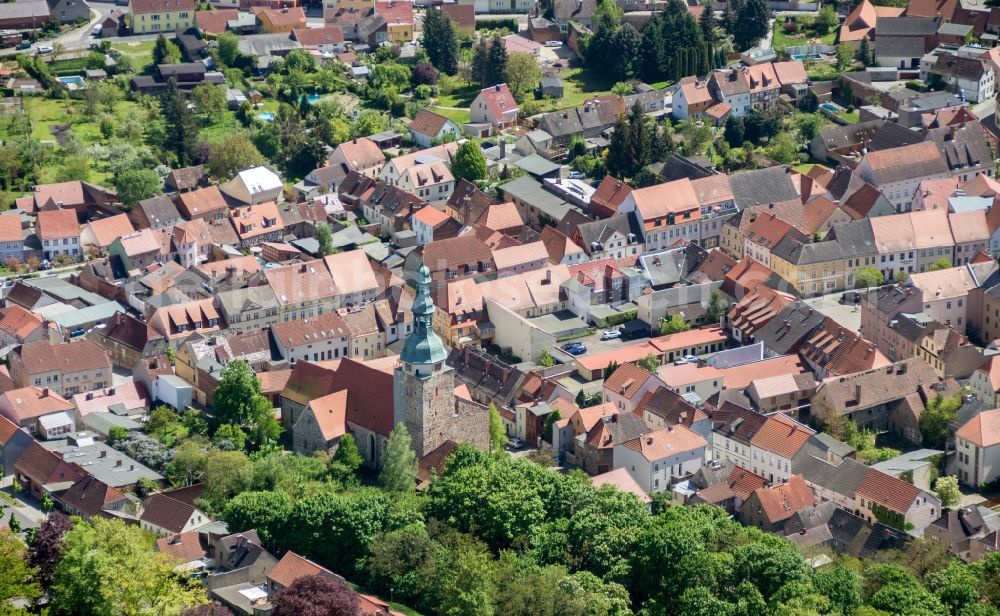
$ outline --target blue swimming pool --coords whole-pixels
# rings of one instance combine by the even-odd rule
[[[305,98],[309,105],[313,105],[320,100],[321,96],[315,93],[307,95],[303,95],[302,99]]]
[[[84,79],[80,76],[64,76],[62,77],[57,77],[58,81],[64,84],[69,85],[84,86]]]
[[[832,113],[839,113],[845,111],[845,109],[839,105],[831,102],[826,102],[819,105],[819,107],[823,109]]]
[[[792,60],[800,61],[805,60],[818,60],[822,58],[822,55],[818,53],[814,53],[810,54],[794,54],[790,56]]]
[[[275,113],[271,112],[262,112],[258,113],[256,117],[262,121],[268,122],[272,122],[276,117]]]

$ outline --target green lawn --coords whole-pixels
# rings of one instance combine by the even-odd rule
[[[839,118],[840,117],[852,123],[859,123],[859,115],[860,115],[858,110],[855,110],[851,112],[844,111],[837,114]]]
[[[563,79],[564,89],[564,94],[562,98],[556,99],[549,99],[542,107],[542,111],[551,111],[579,107],[587,100],[595,96],[610,93],[610,88],[613,84],[587,70],[578,67],[560,71],[559,76]]]
[[[471,121],[470,112],[466,109],[451,109],[440,106],[429,106],[428,109],[443,116],[447,117],[457,124],[460,125]]]
[[[813,44],[833,45],[836,37],[836,30],[833,30],[825,35],[820,36],[814,31],[808,28],[791,35],[785,33],[782,22],[776,21],[774,27],[772,46],[777,52],[791,46],[797,46]]]
[[[807,62],[805,65],[807,75],[810,79],[819,81],[834,80],[840,74],[835,65],[816,62]]]
[[[83,144],[88,145],[106,141],[100,132],[99,125],[83,117],[82,112],[83,102],[71,99],[50,99],[39,97],[24,97],[25,109],[32,123],[32,137],[39,140],[54,140],[50,126],[69,124],[72,132]],[[123,100],[116,104],[114,115],[117,120],[122,121],[136,111],[138,106],[135,102]]]
[[[155,45],[155,41],[144,41],[114,44],[112,48],[117,50],[131,59],[136,72],[142,73],[153,66],[152,52]]]

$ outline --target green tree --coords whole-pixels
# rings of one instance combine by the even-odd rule
[[[832,606],[841,614],[851,614],[856,607],[860,606],[862,602],[861,589],[861,583],[858,575],[847,567],[836,565],[818,570],[813,577],[812,582],[817,591],[830,600]]]
[[[733,31],[735,42],[739,50],[744,50],[754,46],[766,35],[769,25],[770,13],[767,7],[766,0],[746,0],[737,15],[738,20]]]
[[[869,38],[865,35],[860,41],[857,55],[857,59],[865,66],[871,66],[874,62]]]
[[[227,179],[239,172],[266,163],[265,159],[257,148],[248,134],[244,132],[239,132],[226,137],[213,148],[207,162],[207,166],[210,174],[219,179]]]
[[[417,460],[411,444],[411,438],[405,425],[400,421],[391,432],[387,443],[384,463],[379,478],[380,485],[388,492],[403,493],[411,493],[415,487],[416,466]]]
[[[548,349],[543,349],[540,354],[538,358],[538,364],[545,368],[551,367],[555,365],[556,361]]]
[[[198,130],[195,119],[182,92],[177,88],[176,81],[172,78],[167,81],[167,85],[163,94],[160,99],[160,109],[165,131],[163,142],[163,151],[169,156],[174,156],[178,165],[185,166],[194,161]]]
[[[197,86],[191,91],[191,98],[195,105],[198,113],[202,114],[213,120],[217,118],[226,110],[227,105],[225,87],[223,86],[210,83],[205,83]]]
[[[14,599],[22,599],[30,603],[37,599],[41,594],[36,570],[29,566],[27,550],[24,545],[14,532],[0,529],[0,601],[8,610],[10,601]]]
[[[282,533],[295,531],[291,528],[286,531],[285,522],[292,509],[292,500],[286,493],[279,491],[246,491],[238,494],[227,503],[222,517],[231,529],[247,530],[252,529],[256,530],[264,546],[274,550],[280,546],[287,545],[288,538]]]
[[[712,1],[710,0],[703,4],[704,9],[699,17],[699,27],[703,39],[706,43],[713,44],[716,39],[716,22],[714,14],[714,7]]]
[[[495,404],[491,402],[489,406],[490,438],[491,449],[498,453],[502,453],[507,440],[507,436],[501,416],[498,409]]]
[[[230,423],[220,425],[213,436],[212,442],[217,448],[228,451],[241,451],[245,449],[247,439],[245,430],[238,425]]]
[[[909,275],[905,270],[900,269],[895,272],[893,276],[893,280],[897,283],[901,284],[905,284],[909,279]]]
[[[252,467],[251,462],[247,455],[241,451],[230,451],[212,450],[207,453],[203,478],[204,488],[204,498],[210,510],[220,512],[227,501],[250,487],[252,479]]]
[[[825,3],[820,10],[817,17],[814,22],[814,27],[817,32],[822,35],[826,34],[838,26],[839,20],[833,4]]]
[[[935,482],[934,487],[935,493],[940,500],[944,509],[952,509],[960,503],[962,495],[958,485],[958,479],[954,476],[941,476]]]
[[[336,450],[332,459],[333,462],[341,464],[345,467],[353,472],[358,470],[363,465],[363,459],[352,434],[348,433],[341,437]]]
[[[218,57],[226,66],[234,68],[239,68],[239,62],[240,52],[238,47],[239,43],[239,37],[232,32],[226,31],[220,35],[217,39],[218,46],[217,51]]]
[[[167,39],[164,34],[160,34],[156,39],[152,53],[153,64],[157,65],[164,64],[176,64],[181,62],[181,52],[179,47],[173,42]]]
[[[204,476],[207,454],[203,446],[194,440],[185,440],[174,449],[173,456],[166,468],[166,476],[173,486],[189,486],[201,481]]]
[[[674,314],[669,317],[671,318],[661,321],[659,329],[660,335],[668,335],[681,332],[688,331],[691,329],[691,325],[686,322],[680,314]]]
[[[780,163],[787,165],[793,165],[799,163],[799,145],[793,135],[787,132],[781,132],[771,138],[765,151],[768,157]]]
[[[249,425],[255,419],[254,415],[258,398],[261,397],[261,383],[247,361],[238,359],[228,363],[222,370],[219,383],[215,390],[213,397],[213,406],[217,418],[224,423],[230,423],[243,426]]]
[[[953,267],[952,261],[946,258],[943,258],[936,261],[929,266],[928,267],[928,271],[934,271],[944,269],[949,269]]]
[[[482,83],[483,88],[499,84],[506,78],[507,72],[508,55],[504,43],[499,35],[495,35],[491,40],[487,53],[487,71],[486,78]]]
[[[550,443],[552,442],[553,426],[554,423],[562,419],[561,414],[559,410],[553,410],[546,418],[543,427],[543,438]]]
[[[867,289],[873,287],[880,287],[883,283],[884,277],[881,271],[873,267],[866,267],[858,270],[855,274],[855,287]]]
[[[660,360],[657,355],[650,353],[635,363],[640,367],[654,374],[660,365]]]
[[[446,74],[453,75],[457,73],[459,52],[456,29],[454,24],[450,18],[444,15],[436,8],[429,8],[425,15],[422,42],[430,61],[437,69]]]
[[[509,88],[516,99],[521,100],[532,93],[539,87],[541,78],[541,70],[537,59],[529,53],[514,53],[507,56],[506,67],[506,81]]]
[[[119,201],[130,208],[142,200],[153,197],[162,193],[163,189],[163,182],[153,169],[131,169],[123,172],[114,179],[115,186]]]
[[[721,292],[717,289],[713,289],[710,294],[709,302],[706,308],[706,319],[711,323],[717,323],[728,310],[729,306],[729,302]]]
[[[949,424],[956,419],[958,411],[962,404],[962,398],[960,394],[947,397],[938,395],[928,401],[924,410],[919,419],[919,425],[924,445],[928,447],[940,448],[944,447],[950,434]]]
[[[127,525],[120,521],[95,517],[89,522],[79,520],[63,539],[63,556],[54,573],[50,606],[53,613],[101,616],[135,616],[159,614],[178,614],[183,610],[206,602],[205,590],[196,582],[174,572],[175,561],[165,554],[153,551],[150,536],[136,526]]]
[[[487,174],[487,166],[485,157],[479,143],[469,140],[458,147],[452,165],[452,172],[455,177],[473,181],[484,179]]]
[[[843,42],[838,45],[836,53],[836,67],[838,72],[842,72],[850,66],[854,58],[854,52],[852,47],[846,43]]]
[[[316,238],[318,242],[318,256],[322,257],[330,255],[334,253],[334,247],[332,241],[332,231],[329,224],[325,223],[319,223],[316,228]]]

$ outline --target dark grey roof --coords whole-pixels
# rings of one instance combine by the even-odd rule
[[[983,60],[976,58],[970,58],[954,55],[939,55],[930,72],[942,75],[974,80],[978,81],[982,77],[983,73],[987,70]]]
[[[830,501],[826,501],[798,511],[786,522],[785,529],[806,530],[825,525],[829,522],[833,515],[834,511],[839,508],[837,504]]]
[[[894,320],[897,322],[893,329],[897,330],[902,337],[914,343],[918,343],[929,333],[941,327],[942,325],[922,314],[916,315],[899,314]]]
[[[137,204],[151,225],[156,225],[167,221],[180,219],[182,218],[172,199],[165,195],[161,195],[140,201]]]
[[[897,57],[908,58],[918,58],[923,56],[926,50],[925,45],[925,38],[922,36],[898,36],[884,37],[880,35],[876,40],[875,45],[875,55],[879,58],[893,58]],[[879,27],[881,28],[881,19]]]
[[[635,216],[631,213],[621,214],[605,219],[585,223],[578,225],[577,229],[584,244],[583,248],[588,251],[594,242],[604,244],[616,232],[626,237],[631,233],[638,238],[642,237],[642,231]]]
[[[938,146],[950,170],[963,169],[970,167],[976,167],[986,164],[992,165],[992,158],[989,148],[981,130],[976,125],[966,125],[968,126],[954,127],[948,126],[929,130],[926,137],[933,140]]]
[[[963,37],[967,35],[973,28],[973,25],[950,22],[948,23],[941,24],[936,33],[940,34]],[[879,28],[881,35],[881,22]]]
[[[828,149],[845,147],[859,143],[863,140],[869,140],[885,124],[887,120],[878,119],[843,126],[837,125],[831,125],[823,128],[818,135]]]
[[[838,508],[832,515],[828,525],[834,540],[834,549],[840,552],[847,553],[857,557],[867,557],[880,550],[899,548],[904,546],[907,540],[906,534],[879,523],[873,526],[869,524],[862,518],[842,509]]]
[[[954,94],[947,92],[931,92],[919,95],[910,100],[906,107],[921,110],[933,110],[962,104],[961,100]]]
[[[790,263],[800,265],[816,263],[823,263],[842,258],[844,255],[838,242],[832,240],[815,243],[804,243],[791,236],[785,236],[771,251],[772,255],[777,256]]]
[[[874,255],[877,251],[875,245],[870,219],[840,223],[835,223],[828,237],[836,239],[845,255],[859,256]]]
[[[939,17],[881,17],[878,19],[876,45],[887,38],[904,37],[924,37],[936,34],[941,21]]]
[[[649,169],[659,176],[665,182],[673,181],[686,178],[692,180],[703,178],[716,174],[713,170],[707,168],[695,161],[675,153],[671,152],[665,162],[661,163],[654,163],[648,166]]]
[[[792,460],[792,472],[801,475],[808,482],[851,499],[855,496],[856,490],[870,470],[870,468],[849,458],[844,459],[841,464],[836,465],[811,455],[802,455],[801,453]]]
[[[919,133],[902,126],[894,122],[886,122],[875,134],[867,145],[868,151],[876,151],[896,148],[917,143],[924,141],[924,137]]]
[[[524,373],[483,350],[470,346],[460,348],[453,348],[446,361],[447,365],[455,371],[455,376],[473,392],[504,405],[509,404],[517,393],[526,377]]]
[[[817,327],[821,324],[825,316],[804,302],[797,300],[788,306],[755,333],[755,338],[764,343],[766,347],[781,355],[794,352],[800,343]]]
[[[731,189],[738,207],[743,208],[751,205],[766,204],[792,200],[799,197],[798,192],[792,180],[791,173],[781,166],[733,174],[730,178]]]
[[[896,307],[905,302],[912,294],[912,287],[906,287],[890,284],[869,292],[869,301],[874,294],[875,298],[875,305],[880,313],[895,312]]]

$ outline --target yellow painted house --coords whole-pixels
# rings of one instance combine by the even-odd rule
[[[785,238],[771,252],[771,269],[794,286],[801,296],[808,297],[836,292],[844,289],[846,259],[839,244],[835,240],[815,243],[799,243],[790,238]]]
[[[160,32],[171,33],[179,29],[184,30],[194,25],[196,6],[195,0],[129,0],[129,6],[128,19],[131,30],[134,34],[156,33]]]

